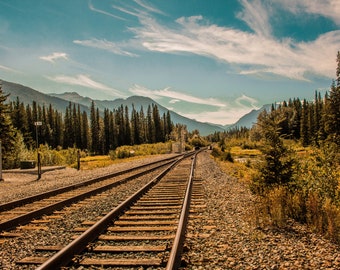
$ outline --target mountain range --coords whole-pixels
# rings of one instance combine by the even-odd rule
[[[168,110],[164,107],[148,97],[136,96],[131,96],[126,99],[104,100],[93,100],[90,98],[82,96],[75,92],[68,92],[61,94],[45,94],[26,86],[2,80],[0,80],[3,92],[10,95],[7,101],[15,101],[18,99],[25,104],[32,104],[32,101],[36,101],[40,105],[49,106],[50,103],[54,108],[60,112],[64,112],[69,103],[70,102],[81,105],[80,106],[81,111],[85,111],[89,114],[92,101],[94,101],[95,105],[100,111],[104,111],[105,108],[112,110],[122,105],[128,107],[130,112],[133,105],[137,111],[142,107],[145,113],[148,107],[148,106],[153,104],[157,106],[161,115]],[[204,123],[182,116],[175,112],[169,110],[172,122],[173,121],[174,124],[179,123],[187,126],[188,131],[199,130],[200,134],[204,136],[218,132],[222,132],[234,127],[246,127],[250,128],[256,121],[258,114],[263,110],[270,107],[267,105],[258,110],[253,110],[239,119],[235,124],[223,126],[210,123]]]

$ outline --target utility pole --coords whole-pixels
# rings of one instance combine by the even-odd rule
[[[5,180],[2,178],[2,143],[0,139],[0,181],[1,181]]]

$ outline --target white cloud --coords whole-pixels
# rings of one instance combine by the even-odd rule
[[[38,57],[41,59],[52,63],[55,63],[55,60],[61,59],[68,60],[68,57],[66,53],[59,52],[55,52],[50,55]]]
[[[134,85],[133,87],[129,89],[129,91],[136,95],[148,96],[153,98],[156,99],[163,97],[171,98],[172,100],[172,104],[176,102],[183,101],[191,103],[206,105],[208,105],[218,107],[225,107],[226,105],[227,104],[221,102],[216,99],[210,98],[206,99],[200,98],[186,94],[170,90],[170,88],[167,88],[159,90],[151,90],[144,87],[138,85]]]
[[[170,110],[173,110],[182,115],[191,119],[196,119],[197,121],[214,123],[222,125],[231,124],[235,123],[242,116],[254,109],[259,109],[256,105],[258,101],[255,99],[247,96],[243,94],[239,97],[233,100],[230,98],[226,101],[221,101],[215,98],[210,98],[204,99],[170,90],[169,88],[158,90],[151,90],[145,87],[139,85],[135,85],[128,90],[135,95],[147,96],[155,100]],[[190,106],[184,108],[183,106],[178,103],[183,102],[197,104],[202,106],[199,112],[190,112]],[[170,98],[170,102],[166,99],[164,98]]]
[[[339,48],[340,38],[340,31],[335,31],[319,36],[319,38],[310,42],[295,42],[289,39],[283,40],[276,40],[272,37],[268,37],[269,31],[260,26],[254,27],[256,33],[255,34],[215,25],[210,25],[203,21],[201,17],[191,17],[177,19],[178,24],[182,27],[179,29],[170,29],[159,24],[154,20],[150,18],[141,19],[142,27],[132,29],[136,35],[137,38],[147,50],[171,53],[181,53],[185,52],[214,58],[231,64],[244,65],[248,65],[247,72],[257,72],[257,70],[299,80],[307,80],[306,73],[311,73],[328,77],[332,77],[335,66],[334,56]]]
[[[340,30],[327,33],[319,36],[316,40],[308,42],[297,42],[290,39],[277,40],[271,34],[269,19],[271,8],[264,2],[257,0],[241,0],[244,10],[238,14],[239,18],[245,21],[254,32],[252,33],[227,27],[222,27],[205,21],[202,16],[182,17],[176,20],[178,26],[170,28],[160,24],[154,18],[141,15],[138,17],[142,26],[129,29],[135,34],[133,42],[139,42],[146,50],[167,53],[190,53],[216,59],[234,65],[242,67],[241,74],[255,74],[268,73],[298,80],[308,80],[305,74],[314,74],[332,78],[335,67],[334,57],[339,49],[340,37]]]
[[[241,2],[244,8],[244,10],[238,14],[238,18],[239,18],[245,21],[251,29],[253,29],[255,33],[261,36],[270,37],[271,35],[271,29],[269,21],[269,16],[268,11],[270,8],[267,4],[266,8],[261,0],[252,0],[254,1],[243,0],[239,1]]]
[[[176,20],[176,25],[166,26],[156,21],[150,14],[155,13],[162,14],[159,10],[139,0],[133,0],[139,7],[133,7],[124,3],[125,7],[113,6],[118,11],[138,18],[141,26],[128,28],[135,36],[124,43],[118,43],[95,39],[81,41],[77,40],[73,43],[106,50],[118,54],[128,56],[135,56],[137,55],[126,50],[145,50],[166,53],[180,54],[185,53],[193,54],[215,59],[222,62],[226,63],[243,75],[276,75],[296,80],[308,81],[312,75],[322,76],[332,78],[334,74],[336,64],[334,58],[339,49],[340,39],[340,30],[324,33],[314,40],[307,42],[298,42],[288,38],[284,39],[277,39],[273,36],[270,22],[271,16],[277,15],[274,10],[280,5],[291,12],[304,12],[318,14],[332,19],[340,24],[340,1],[336,0],[285,0],[274,2],[267,0],[238,0],[244,9],[236,15],[239,19],[243,20],[254,32],[243,31],[233,28],[212,24],[204,19],[201,15],[189,17],[181,17]]]
[[[6,66],[0,65],[0,69],[5,71],[17,73],[18,71],[15,70]]]
[[[93,5],[91,0],[90,0],[88,4],[89,9],[95,12],[108,16],[112,17],[116,19],[122,20],[126,20],[125,19],[121,17],[110,13],[106,11],[101,10],[94,7],[94,5]]]
[[[235,103],[241,107],[245,107],[247,108],[251,107],[255,109],[259,109],[260,108],[256,105],[258,102],[257,100],[251,97],[245,96],[247,95],[242,94],[242,96],[237,98],[235,101]]]
[[[325,0],[319,1],[321,0],[281,0],[277,2],[285,8],[295,13],[310,13],[319,15],[330,18],[332,20],[338,25],[340,25],[340,1],[336,0]]]
[[[179,102],[181,101],[177,99],[173,99],[169,101],[170,104],[174,104],[178,102]]]
[[[149,4],[146,3],[141,0],[134,0],[134,2],[138,4],[140,6],[146,9],[147,11],[155,13],[162,14],[164,15],[164,13],[160,10],[154,7]]]
[[[122,45],[120,45],[116,43],[108,41],[104,39],[105,40],[94,39],[90,39],[92,40],[74,40],[73,42],[80,45],[95,48],[105,50],[113,53],[116,54],[125,56],[136,57],[137,55],[121,49]]]
[[[81,74],[74,77],[62,75],[54,77],[49,77],[47,78],[51,80],[60,83],[64,83],[72,85],[76,85],[94,89],[101,90],[105,92],[111,96],[120,97],[124,97],[124,95],[119,91],[115,89],[93,80],[88,76],[86,75]]]
[[[241,117],[250,112],[253,108],[239,107],[229,107],[227,108],[222,108],[216,111],[200,111],[198,114],[197,112],[193,113],[187,113],[182,111],[182,112],[178,110],[177,112],[181,115],[182,115],[191,119],[194,119],[201,122],[207,122],[222,125],[233,124],[237,122]]]

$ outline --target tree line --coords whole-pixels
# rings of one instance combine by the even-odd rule
[[[289,139],[300,140],[303,146],[319,146],[325,143],[334,143],[338,146],[340,146],[340,54],[338,51],[337,59],[336,79],[332,81],[330,91],[325,93],[326,94],[322,97],[320,92],[315,91],[315,96],[313,101],[301,100],[299,98],[289,99],[289,101],[284,101],[278,105],[273,104],[270,112],[264,111],[258,116],[257,126],[253,128],[252,136],[259,136],[263,129],[259,128],[257,133],[257,128],[265,123],[268,117],[275,118],[277,119],[278,132],[280,136]]]
[[[5,95],[0,84],[0,139],[2,143],[5,168],[7,163],[10,163],[11,157],[21,147],[32,150],[36,148],[41,144],[47,145],[54,149],[66,149],[70,147],[74,147],[97,155],[106,154],[120,146],[148,143],[164,142],[170,138],[170,134],[173,128],[169,111],[161,115],[157,105],[153,104],[148,106],[146,113],[142,107],[138,111],[133,104],[131,113],[128,107],[122,105],[117,108],[111,109],[105,109],[103,113],[97,108],[94,101],[92,101],[89,117],[86,111],[81,111],[80,106],[70,102],[66,108],[64,114],[53,108],[51,104],[47,106],[38,104],[35,100],[30,104],[25,104],[17,98],[15,102],[6,103],[6,101],[9,95]],[[36,127],[35,122],[40,122],[43,124]]]

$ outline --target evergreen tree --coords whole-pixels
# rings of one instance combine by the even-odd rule
[[[20,102],[19,97],[17,97],[16,102],[12,103],[11,110],[11,117],[13,125],[18,131],[20,131],[23,137],[26,147],[30,148],[33,146],[34,142],[32,135],[29,130],[28,119],[28,118],[24,104],[24,103]]]
[[[337,56],[337,60],[336,79],[332,84],[330,92],[329,97],[328,117],[326,125],[326,131],[328,134],[328,140],[335,143],[339,146],[340,146],[340,52],[338,52]]]
[[[302,145],[305,146],[309,145],[309,139],[308,120],[308,102],[304,99],[302,106],[301,118],[300,131]]]
[[[55,147],[62,146],[64,138],[63,132],[64,128],[64,125],[62,117],[62,113],[60,113],[56,111],[55,114],[55,124],[54,133]]]
[[[267,189],[276,186],[282,186],[289,185],[293,178],[295,161],[292,157],[291,152],[285,147],[280,135],[280,122],[283,120],[281,115],[273,110],[270,114],[264,111],[258,116],[258,124],[261,129],[265,141],[265,145],[262,151],[264,155],[264,159],[259,168],[259,174],[253,178],[252,190],[257,193],[263,193]]]
[[[111,134],[110,139],[110,149],[114,149],[118,146],[118,142],[117,129],[115,123],[114,114],[111,110],[110,112],[109,123],[109,133]]]
[[[89,128],[88,119],[86,111],[83,111],[81,119],[82,123],[81,126],[82,140],[81,138],[82,145],[81,149],[89,149],[90,143]]]
[[[82,148],[82,140],[81,119],[80,105],[78,103],[77,110],[75,105],[74,103],[73,108],[73,119],[74,125],[75,143],[77,148]]]
[[[164,137],[163,130],[160,117],[159,111],[157,105],[153,105],[153,112],[152,117],[153,115],[153,121],[155,133],[155,141],[153,142],[162,142]]]
[[[147,127],[147,131],[146,135],[147,139],[147,143],[155,143],[156,141],[156,132],[155,127],[153,122],[151,106],[149,104],[147,111],[147,118],[146,123]]]
[[[125,135],[125,144],[127,145],[131,145],[131,129],[130,125],[129,114],[128,108],[126,105],[125,108],[124,123],[125,129],[124,127]]]
[[[140,126],[139,126],[141,141],[141,143],[146,143],[147,141],[146,132],[147,134],[146,125],[147,127],[146,122],[146,118],[144,113],[143,106],[142,106],[140,110],[139,117],[140,118],[139,122]]]
[[[104,109],[104,153],[107,154],[111,148],[111,135],[112,137],[110,126],[110,113],[108,109]]]
[[[0,81],[0,137],[2,150],[2,154],[3,168],[11,168],[14,164],[13,157],[15,150],[16,137],[17,133],[12,123],[10,115],[10,105],[5,103],[9,95],[5,95],[2,89],[2,85]]]
[[[140,126],[140,120],[138,112],[135,110],[134,105],[132,105],[131,122],[131,129],[132,137],[131,135],[132,140],[131,142],[133,144],[131,145],[138,144],[136,145],[141,144]]]
[[[98,153],[99,135],[99,128],[98,130],[99,125],[96,113],[96,109],[95,106],[94,101],[92,101],[91,106],[90,124],[91,136],[91,152],[95,154]]]
[[[63,147],[65,148],[72,147],[74,146],[74,142],[73,127],[72,118],[71,113],[69,105],[65,110],[64,125],[64,140]]]

